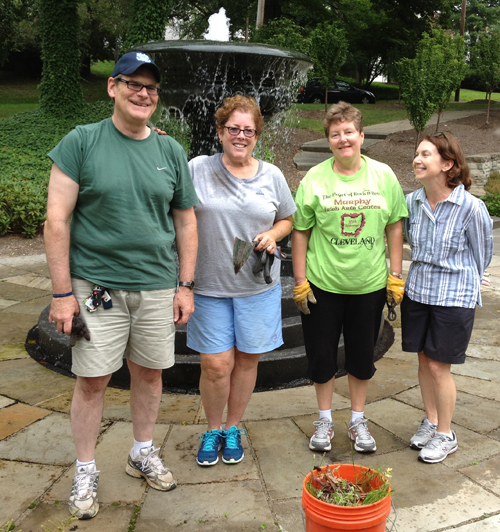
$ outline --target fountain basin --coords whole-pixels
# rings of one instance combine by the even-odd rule
[[[135,49],[149,54],[158,66],[162,74],[160,105],[169,110],[174,110],[188,122],[191,128],[191,150],[189,158],[199,155],[211,155],[217,152],[219,148],[214,119],[215,112],[226,97],[241,94],[254,97],[259,105],[263,115],[266,120],[275,114],[288,108],[296,94],[296,89],[304,81],[307,71],[312,67],[312,60],[304,54],[283,48],[261,44],[237,42],[221,42],[202,40],[192,41],[161,41],[138,45]]]
[[[304,348],[301,322],[299,312],[292,299],[294,280],[286,276],[282,280],[282,319],[284,344],[278,349],[271,352],[262,354],[258,368],[256,391],[294,387],[310,383],[306,377],[307,367],[307,359]],[[31,356],[48,367],[62,374],[75,377],[71,372],[72,355],[68,337],[57,331],[53,324],[48,322],[49,306],[40,315],[38,325],[33,328],[28,335],[26,347]],[[186,346],[186,326],[179,326],[176,331],[175,344],[175,366],[163,371],[163,383],[164,391],[179,393],[199,393],[200,356]],[[392,327],[382,317],[375,354],[375,360],[380,359],[394,342],[394,333]],[[125,359],[122,368],[113,374],[110,384],[127,390],[130,386],[130,378]],[[339,371],[335,377],[345,376],[344,364],[345,358],[343,338],[341,335],[338,352]]]

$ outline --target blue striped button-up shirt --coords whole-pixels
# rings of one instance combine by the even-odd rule
[[[461,185],[456,187],[447,199],[437,204],[433,212],[426,197],[424,187],[406,196],[409,217],[404,222],[405,234],[411,246],[411,264],[405,290],[411,299],[424,304],[470,308],[474,308],[477,302],[481,307],[480,287],[484,271],[491,261],[493,251],[492,222],[484,203],[470,194]]]

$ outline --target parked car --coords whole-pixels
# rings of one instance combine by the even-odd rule
[[[365,90],[356,88],[344,81],[336,79],[334,87],[328,89],[328,103],[336,103],[340,101],[345,101],[351,103],[375,104],[376,100],[373,93]],[[305,86],[301,88],[297,96],[297,103],[324,103],[325,95],[325,88],[320,82],[319,78],[312,78]]]

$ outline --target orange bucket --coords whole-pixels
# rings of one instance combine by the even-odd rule
[[[341,532],[359,530],[370,532],[386,532],[386,521],[391,509],[391,494],[372,504],[352,507],[339,506],[318,500],[309,493],[305,485],[310,481],[311,472],[305,478],[303,484],[302,506],[305,514],[306,532]],[[321,467],[323,471],[330,469],[337,469],[334,475],[353,482],[370,468],[349,464],[334,464]],[[381,482],[375,478],[371,485],[375,489],[379,488]]]

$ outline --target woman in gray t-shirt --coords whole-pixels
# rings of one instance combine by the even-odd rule
[[[233,267],[233,245],[235,237],[245,241],[257,242],[254,250],[270,254],[276,252],[276,243],[290,233],[295,205],[284,176],[277,167],[253,157],[253,152],[264,123],[260,110],[253,98],[239,95],[226,99],[215,115],[218,134],[223,148],[223,154],[195,157],[189,164],[199,203],[195,208],[198,223],[199,247],[195,278],[195,311],[188,323],[187,346],[200,352],[201,362],[200,391],[208,423],[207,431],[200,436],[201,443],[196,462],[203,467],[218,463],[218,450],[223,447],[222,461],[229,464],[239,463],[244,457],[241,435],[247,433],[238,427],[255,386],[260,353],[274,350],[282,344],[281,323],[281,287],[279,281],[280,261],[274,261],[270,279],[265,280],[262,272],[253,273],[253,267],[258,259],[258,254],[253,252],[236,276]],[[222,429],[222,415],[227,405],[226,429]]]

